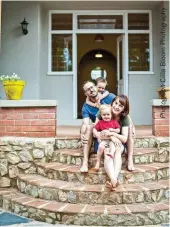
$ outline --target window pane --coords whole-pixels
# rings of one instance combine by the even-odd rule
[[[52,14],[52,30],[72,30],[72,14]]]
[[[107,75],[107,74],[106,70],[99,68],[101,67],[98,67],[94,68],[91,72],[91,78],[92,80],[96,80],[97,78],[101,77],[105,79],[106,79]]]
[[[68,35],[63,35],[53,34],[52,37],[52,71],[72,71],[72,35],[66,34]]]
[[[78,28],[81,29],[123,29],[123,19],[122,15],[80,15],[82,16],[78,16]]]
[[[129,44],[129,71],[149,71],[150,69],[150,58],[149,39],[149,34],[129,34],[128,42]]]
[[[143,14],[128,14],[128,29],[131,30],[149,30],[149,14],[147,13]]]

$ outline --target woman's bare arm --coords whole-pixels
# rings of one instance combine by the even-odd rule
[[[114,132],[110,132],[110,136],[113,136],[119,139],[122,143],[126,143],[128,138],[128,134],[129,128],[128,126],[124,127],[126,126],[122,127],[122,131],[121,129],[122,133],[123,134],[118,134]]]

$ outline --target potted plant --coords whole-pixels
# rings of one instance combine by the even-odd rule
[[[23,88],[25,84],[25,81],[21,80],[19,76],[17,74],[13,73],[12,75],[4,75],[0,76],[0,80],[2,83],[4,87],[7,99],[10,100],[17,100],[21,99],[22,95]]]
[[[157,89],[159,99],[170,99],[170,87],[164,87],[166,86],[162,87],[159,87],[161,88]]]

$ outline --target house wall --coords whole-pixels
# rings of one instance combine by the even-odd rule
[[[39,44],[38,26],[39,8],[39,4],[36,2],[24,2],[2,2],[2,45],[0,56],[0,75],[4,74],[7,75],[11,74],[14,72],[18,74],[22,79],[26,81],[26,85],[23,94],[23,99],[39,99]],[[24,20],[24,16],[29,23],[28,28],[28,34],[23,36],[20,23]],[[5,98],[5,95],[1,86],[0,91],[0,97]]]
[[[19,74],[27,81],[27,85],[25,88],[23,98],[28,99],[51,99],[58,100],[58,114],[57,119],[59,125],[76,124],[80,124],[81,121],[73,120],[73,76],[51,76],[47,75],[48,67],[48,14],[49,10],[70,10],[68,9],[81,10],[93,9],[100,10],[106,10],[147,9],[145,10],[151,9],[153,14],[153,68],[154,74],[146,75],[129,75],[129,96],[131,108],[131,115],[136,125],[151,125],[151,112],[150,100],[157,97],[156,89],[160,86],[160,70],[159,66],[160,56],[160,50],[159,46],[160,38],[160,27],[158,18],[160,15],[160,3],[155,1],[147,2],[108,2],[106,5],[105,2],[101,2],[96,5],[96,2],[73,2],[69,4],[65,2],[49,2],[3,2],[2,7],[2,49],[0,59],[0,75],[12,72],[15,72]],[[21,32],[20,23],[24,18],[24,16],[29,23],[28,29],[29,31],[28,35],[24,36]],[[0,96],[2,96],[2,92],[0,90]]]

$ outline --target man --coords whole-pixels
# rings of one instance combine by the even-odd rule
[[[88,105],[89,104],[85,103],[84,104],[82,108],[82,117],[83,119],[81,128],[80,133],[81,139],[83,146],[83,151],[84,157],[82,166],[80,170],[80,172],[88,172],[88,162],[89,154],[91,147],[93,138],[92,134],[93,124],[95,122],[96,118],[96,114],[98,113],[99,109],[97,106],[97,105],[99,98],[98,92],[96,87],[93,82],[88,81],[86,82],[85,82],[83,87],[84,93],[88,98],[91,102],[96,103],[96,107]],[[111,103],[115,96],[114,94],[110,93],[110,94],[101,100],[100,101],[101,104],[111,104]]]

